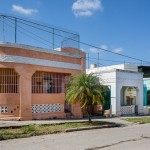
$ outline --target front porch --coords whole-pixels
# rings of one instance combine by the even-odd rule
[[[128,87],[124,86],[121,88],[120,95],[121,99],[120,100],[120,105],[121,103],[120,110],[120,115],[131,115],[138,114],[138,102],[137,104],[138,98],[138,93],[139,91],[137,87]]]

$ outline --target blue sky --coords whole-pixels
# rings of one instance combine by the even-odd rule
[[[127,55],[149,61],[150,51],[150,1],[148,0],[0,0],[0,13],[4,13],[14,15],[31,19],[61,27],[75,31],[79,32],[81,41],[116,52],[118,53]],[[125,58],[100,51],[100,63],[105,65],[109,64],[113,64],[113,62],[103,61],[103,60],[115,60],[123,62],[126,61],[136,61],[134,60],[129,60]],[[85,50],[86,52],[90,52],[90,56],[97,58],[97,49],[84,45],[80,45],[80,48]],[[93,61],[97,61],[96,59]]]

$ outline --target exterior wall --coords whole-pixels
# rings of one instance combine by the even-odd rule
[[[81,57],[81,62],[80,63],[82,67],[82,71],[84,71],[85,73],[86,69],[86,62],[85,64],[86,57],[86,53],[80,50],[73,48],[69,48],[71,47],[67,48],[67,47],[64,48],[60,51],[74,54],[77,54],[83,57]],[[71,60],[71,62],[72,62],[72,61]]]
[[[56,113],[57,112],[46,113],[42,113],[32,114],[33,118],[33,119],[37,119],[52,118],[64,118],[66,117],[64,111],[65,98],[65,94],[63,93],[59,94],[32,94],[32,105],[35,104],[61,104],[61,111]]]
[[[117,80],[116,84],[117,86],[116,90],[118,91],[117,97],[118,101],[116,102],[118,102],[117,113],[119,115],[121,114],[120,109],[120,93],[121,89],[123,86],[130,87],[136,87],[138,90],[137,94],[136,104],[138,107],[138,113],[140,114],[144,113],[143,100],[143,85],[142,81],[143,79],[143,75],[142,73],[130,72],[125,72],[117,71],[117,77],[116,75]]]
[[[110,87],[111,93],[111,102],[112,114],[116,114],[117,101],[116,98],[117,94],[116,87],[116,72],[103,72],[105,73],[101,73],[99,76],[99,77],[101,80],[102,84]]]
[[[79,103],[76,103],[78,104],[74,104],[72,107],[72,110],[71,110],[74,117],[78,118],[82,118],[83,116],[81,108]]]
[[[1,45],[0,46],[0,54],[4,56],[5,55],[19,56],[32,58],[36,58],[46,60],[48,60],[62,62],[70,63],[71,62],[75,64],[80,64],[81,61],[80,58],[82,56],[78,55],[73,55],[73,53],[68,54],[63,51],[65,50],[60,51],[60,52],[52,50],[48,50],[46,51],[42,50],[38,50],[38,49],[34,47],[35,48],[30,49],[30,47],[28,47],[16,44],[12,44],[14,45],[12,46],[8,44],[3,45],[5,46]],[[66,47],[65,49],[67,49]]]
[[[17,93],[18,94],[14,93],[15,94],[8,93],[4,93],[6,94],[1,93],[0,96],[0,107],[3,106],[7,106],[8,108],[8,113],[4,113],[0,115],[1,118],[5,118],[6,116],[10,117],[9,116],[13,117],[17,117],[19,116],[20,104],[20,95]]]
[[[124,65],[115,65],[119,67],[121,67],[118,69],[122,69],[120,68],[123,67],[123,70],[120,70],[116,69],[112,68],[112,66],[96,68],[92,69],[88,69],[87,72],[88,73],[94,73],[100,78],[103,85],[105,85],[110,86],[111,92],[111,102],[112,114],[115,115],[120,116],[121,114],[121,98],[122,100],[121,91],[122,87],[137,87],[138,91],[137,94],[138,92],[137,98],[136,105],[138,105],[138,112],[139,114],[143,114],[144,110],[143,103],[143,83],[142,83],[143,78],[143,74],[141,73],[130,71],[128,71],[124,70]],[[125,67],[127,67],[126,65]]]
[[[138,67],[134,65],[130,64],[124,64],[124,70],[126,70],[138,72]]]
[[[138,72],[138,70],[137,66],[130,64],[124,63],[126,64],[121,64],[109,66],[102,67],[96,68],[87,69],[87,71],[92,70],[92,72],[111,72],[117,70],[117,69],[131,71],[131,72],[135,71],[133,72]]]
[[[17,94],[12,94],[4,93],[6,94],[1,93],[0,96],[0,106],[3,105],[8,105],[9,109],[10,110],[14,110],[16,106],[17,107],[17,111],[13,114],[9,112],[10,113],[4,114],[0,114],[0,118],[11,115],[12,116],[19,117],[21,121],[22,120],[41,119],[57,117],[58,118],[65,118],[64,108],[64,104],[65,98],[64,94],[32,94],[31,84],[32,82],[32,75],[37,71],[53,72],[60,73],[67,73],[73,75],[80,73],[81,71],[85,72],[85,59],[81,58],[86,55],[82,51],[81,55],[73,54],[73,51],[69,54],[64,52],[59,52],[53,51],[47,52],[41,51],[38,49],[29,49],[30,47],[25,48],[17,45],[15,45],[11,46],[6,44],[4,45],[0,45],[0,53],[2,57],[3,55],[3,59],[0,59],[0,68],[13,68],[19,75],[19,93]],[[54,67],[55,64],[51,66],[41,65],[35,65],[34,62],[16,62],[4,58],[9,55],[14,56],[19,56],[29,58],[35,58],[43,60],[50,60],[58,62],[60,62],[60,67]],[[58,104],[57,103],[61,104],[61,112],[52,113],[48,113],[32,114],[32,105],[35,104],[55,104],[53,103]],[[79,105],[72,106],[74,118],[75,117],[82,117],[82,114],[81,109]],[[63,63],[72,64],[81,66],[81,68],[77,69],[72,69],[71,64],[69,68],[65,67],[64,67]],[[18,105],[20,109],[18,111]]]

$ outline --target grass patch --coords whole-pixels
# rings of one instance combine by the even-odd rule
[[[142,123],[142,124],[146,123],[150,123],[150,117],[140,117],[136,118],[126,118],[122,120],[124,120],[135,123]]]
[[[0,129],[0,140],[5,140],[19,138],[23,138],[27,137],[43,135],[56,133],[65,132],[66,129],[75,128],[87,127],[92,126],[96,126],[107,125],[111,123],[98,121],[93,121],[92,123],[86,122],[79,122],[56,124],[39,125],[30,125],[21,127],[13,128]]]

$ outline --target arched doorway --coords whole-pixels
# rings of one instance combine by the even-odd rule
[[[129,106],[132,105],[136,105],[137,93],[137,89],[134,87],[127,87],[125,91],[125,105]]]
[[[138,92],[138,88],[136,87],[122,87],[120,94],[121,92],[121,105],[120,109],[121,115],[129,115],[137,113],[137,105],[136,107],[137,103],[138,96],[137,98]]]

